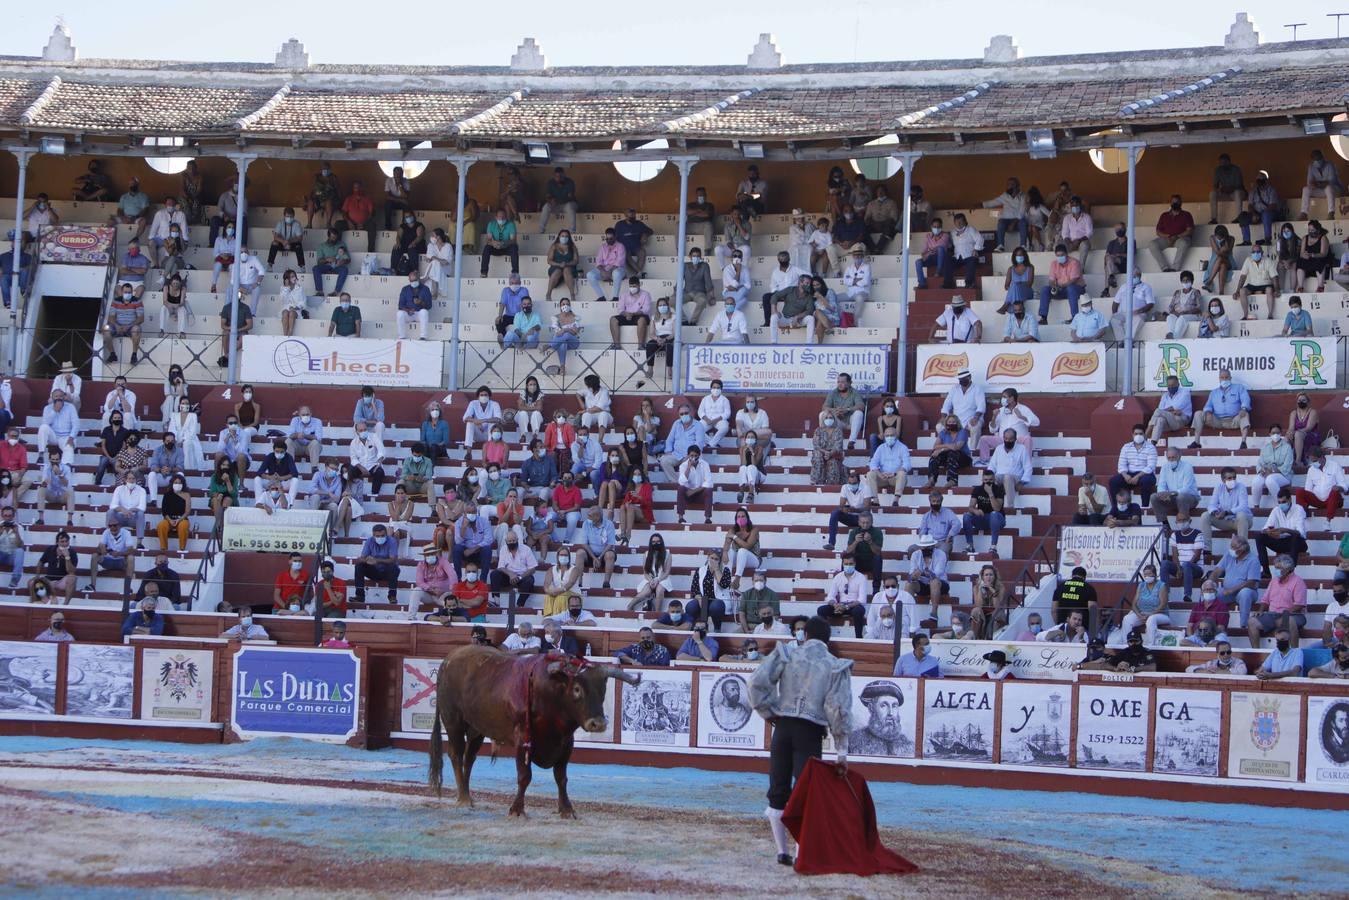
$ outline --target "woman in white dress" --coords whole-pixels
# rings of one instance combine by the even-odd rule
[[[791,256],[791,265],[795,266],[800,272],[811,272],[811,257],[812,245],[810,239],[815,231],[815,226],[809,222],[809,217],[799,208],[793,210],[791,223],[788,234],[788,251]]]
[[[181,365],[175,363],[170,365],[166,378],[164,392],[165,396],[161,406],[161,415],[160,420],[163,425],[164,430],[168,430],[168,425],[179,405],[180,401],[188,396],[188,386]]]
[[[428,239],[426,251],[422,258],[424,265],[423,277],[430,285],[434,297],[438,297],[448,292],[449,280],[453,270],[453,246],[449,243],[445,229],[435,227]]]
[[[167,429],[175,435],[179,444],[183,447],[185,464],[189,468],[199,470],[207,468],[200,441],[200,428],[197,414],[191,411],[189,401],[184,397],[179,400],[178,411],[172,416]]]
[[[538,379],[531,375],[526,380],[524,387],[520,393],[520,404],[514,418],[520,443],[527,448],[534,438],[542,436],[544,425],[542,406],[543,399]]]
[[[302,317],[307,304],[304,288],[299,282],[296,271],[288,268],[283,275],[283,287],[280,295],[282,308],[281,315],[284,335],[288,337],[293,335],[296,321]]]

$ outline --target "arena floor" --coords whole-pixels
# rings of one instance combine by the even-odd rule
[[[580,817],[575,823],[557,819],[551,773],[536,771],[526,821],[505,816],[514,773],[510,761],[480,762],[475,772],[477,809],[462,810],[429,794],[424,785],[425,755],[395,750],[368,752],[282,739],[224,746],[0,737],[0,894],[44,897],[293,896],[477,896],[678,895],[747,892],[826,897],[966,896],[1035,897],[1343,896],[1349,861],[1341,851],[1343,813],[978,789],[872,784],[886,843],[923,867],[921,873],[901,878],[803,877],[775,864],[764,822],[763,776],[620,766],[572,766],[571,793]]]

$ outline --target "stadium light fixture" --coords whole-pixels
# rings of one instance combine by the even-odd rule
[[[524,146],[525,163],[530,164],[547,164],[551,162],[551,148],[547,143],[527,142]]]
[[[765,158],[764,144],[760,143],[742,143],[740,148],[744,158],[751,159],[761,159]]]
[[[1327,133],[1327,124],[1324,118],[1318,117],[1309,117],[1302,119],[1302,123],[1304,134],[1310,136],[1323,135]]]
[[[1051,159],[1056,157],[1057,151],[1052,130],[1045,128],[1037,128],[1027,130],[1027,140],[1030,159]]]
[[[43,154],[64,156],[66,152],[66,146],[64,137],[51,136],[46,137],[42,137],[39,142],[39,152]]]

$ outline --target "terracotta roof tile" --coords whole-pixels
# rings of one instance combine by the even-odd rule
[[[16,122],[28,107],[34,102],[47,86],[48,81],[4,79],[0,81],[0,122]]]
[[[1343,106],[1343,100],[1349,93],[1349,68],[1342,66],[1324,66],[1295,69],[1243,71],[1206,89],[1161,103],[1150,109],[1140,111],[1134,118],[1140,120],[1151,118],[1173,118],[1178,115],[1222,116],[1316,109]]]
[[[902,115],[943,100],[967,90],[968,86],[924,86],[842,89],[766,90],[740,101],[715,116],[676,132],[702,136],[766,136],[783,137],[837,134],[862,134],[894,131],[895,120]]]
[[[377,93],[371,92],[292,90],[277,106],[248,127],[248,132],[368,136],[411,135],[444,135],[452,124],[502,100],[503,93],[470,93],[415,91]]]
[[[699,112],[725,99],[728,91],[710,91],[659,92],[625,92],[553,91],[525,96],[498,115],[487,117],[462,132],[466,135],[497,135],[508,138],[545,137],[557,138],[616,137],[628,134],[660,134],[658,127],[664,121]]]
[[[253,90],[126,84],[94,84],[63,81],[55,96],[40,112],[32,127],[102,131],[169,132],[198,132],[230,130],[237,118],[255,109],[268,99],[270,92]]]
[[[1186,82],[1178,78],[1151,79],[1003,82],[993,85],[984,93],[961,106],[927,116],[913,126],[913,130],[960,129],[972,131],[1040,125],[1113,124],[1120,120],[1119,111],[1124,104],[1173,89]]]

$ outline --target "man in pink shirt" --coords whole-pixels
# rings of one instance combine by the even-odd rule
[[[455,588],[459,581],[449,556],[434,543],[423,546],[421,560],[416,564],[415,581],[415,590],[411,592],[409,617],[415,619],[422,604],[429,603],[434,606],[438,605],[441,596]]]
[[[1306,611],[1307,588],[1305,581],[1293,572],[1295,565],[1293,557],[1287,554],[1281,554],[1274,560],[1278,574],[1270,580],[1263,599],[1256,604],[1248,620],[1247,627],[1251,648],[1259,647],[1260,636],[1277,631],[1288,630],[1292,647],[1298,646],[1299,632],[1306,624]]]
[[[602,285],[606,281],[611,282],[614,292],[614,300],[617,301],[622,290],[623,279],[626,275],[626,251],[623,245],[617,241],[616,231],[612,228],[607,228],[603,240],[596,254],[595,267],[588,273],[587,280],[600,301],[606,299]]]
[[[920,255],[916,262],[917,275],[920,286],[926,285],[926,269],[934,267],[937,274],[944,273],[946,258],[950,255],[952,248],[950,235],[943,229],[941,218],[933,218]]]
[[[1050,266],[1050,282],[1041,288],[1039,308],[1039,324],[1048,325],[1047,316],[1051,299],[1067,298],[1070,306],[1070,319],[1078,313],[1078,301],[1085,289],[1082,265],[1078,258],[1069,255],[1068,246],[1061,242],[1055,246],[1055,257]]]
[[[1084,210],[1080,196],[1073,196],[1070,200],[1068,212],[1061,219],[1059,241],[1066,245],[1069,253],[1075,256],[1080,264],[1085,265],[1086,256],[1089,250],[1094,226],[1091,216]]]
[[[610,350],[619,349],[620,344],[619,335],[620,327],[635,325],[637,329],[637,349],[642,349],[646,344],[652,301],[650,294],[641,288],[640,280],[636,275],[628,278],[628,289],[616,297],[618,303],[617,314],[611,317],[609,324],[612,342]]]

